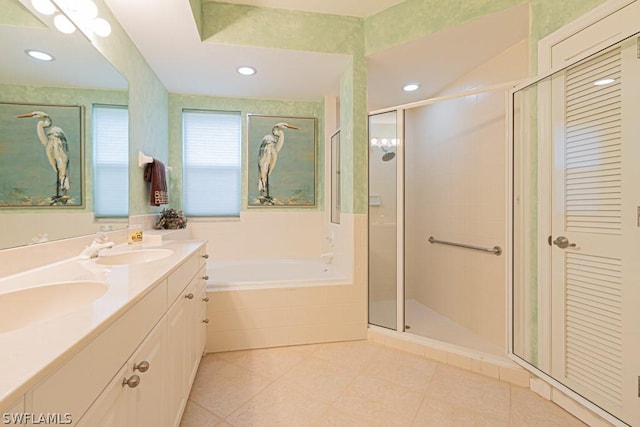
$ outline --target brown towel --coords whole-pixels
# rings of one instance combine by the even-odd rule
[[[167,190],[165,166],[161,161],[154,159],[153,163],[146,164],[144,172],[144,180],[151,183],[150,200],[150,206],[158,206],[169,203]]]

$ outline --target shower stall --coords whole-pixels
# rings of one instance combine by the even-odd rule
[[[402,107],[371,114],[369,118],[369,324],[489,355],[506,356],[507,328],[507,257],[502,253],[506,240],[507,196],[506,84],[458,95],[439,98],[406,108]]]

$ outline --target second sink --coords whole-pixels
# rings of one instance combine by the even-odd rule
[[[6,332],[24,327],[39,322],[50,319],[88,307],[91,303],[105,294],[110,287],[106,284],[98,282],[75,281],[71,282],[55,283],[13,291],[0,294],[0,333]]]

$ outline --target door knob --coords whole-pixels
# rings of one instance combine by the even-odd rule
[[[567,237],[563,236],[558,236],[552,243],[559,247],[559,248],[564,249],[568,247],[576,247],[576,243],[570,243],[569,239]]]

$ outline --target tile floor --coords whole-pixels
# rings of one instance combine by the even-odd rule
[[[560,427],[585,426],[581,422],[554,404],[543,399],[527,389],[366,341],[357,341],[209,354],[202,359],[182,421],[181,427],[228,426],[342,426],[348,427],[368,426],[556,426]]]

